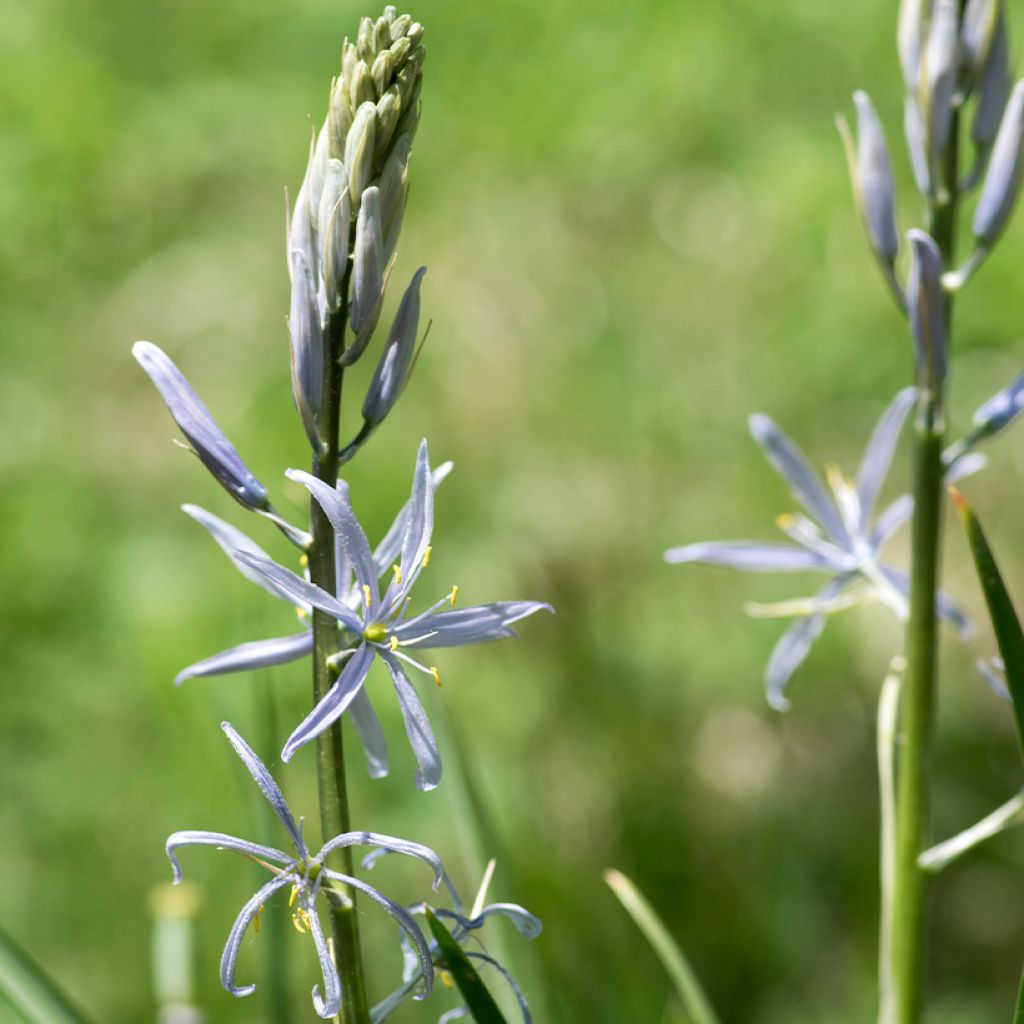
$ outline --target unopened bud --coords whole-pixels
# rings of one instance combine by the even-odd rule
[[[391,30],[391,37],[393,41],[405,36],[410,26],[413,24],[411,15],[407,14],[402,14],[393,20]]]
[[[922,195],[927,196],[932,195],[931,174],[926,148],[925,130],[921,110],[914,95],[908,94],[904,102],[904,132],[915,182]]]
[[[349,96],[342,79],[336,79],[332,84],[328,112],[328,131],[330,146],[329,155],[339,159],[343,159],[345,150],[345,144],[353,119],[353,109]]]
[[[384,156],[394,136],[401,114],[401,102],[399,90],[397,85],[392,85],[383,95],[376,105],[377,115],[375,137],[375,162],[379,162]]]
[[[935,241],[926,233],[915,228],[907,233],[911,247],[911,261],[906,293],[909,319],[916,352],[919,387],[927,391],[938,392],[945,377],[947,361],[946,350],[946,311],[947,297],[941,281],[941,256]]]
[[[351,203],[357,204],[372,174],[375,142],[376,104],[367,101],[356,109],[352,126],[347,136],[344,162],[348,171]]]
[[[420,283],[426,271],[422,266],[416,273],[402,298],[377,367],[368,389],[362,408],[363,419],[373,427],[383,421],[402,393],[411,373],[416,346],[420,309]]]
[[[996,33],[997,26],[1001,18],[1001,0],[967,0],[964,10],[960,33],[962,57],[964,66],[976,80],[979,77],[986,62]]]
[[[329,312],[336,312],[340,306],[341,296],[339,289],[347,265],[350,228],[350,209],[347,176],[343,162],[333,159],[329,163],[320,205],[318,220],[318,234],[323,247],[322,258],[322,278],[324,283],[326,304]]]
[[[368,17],[361,18],[356,44],[356,51],[359,59],[370,65],[376,52],[374,45],[374,22]]]
[[[898,252],[899,244],[895,215],[894,183],[891,163],[881,123],[867,93],[858,90],[853,97],[857,110],[857,142],[855,158],[850,167],[854,175],[854,186],[869,242],[878,257],[888,263],[893,263]]]
[[[356,109],[365,102],[375,102],[376,96],[368,63],[362,60],[356,63],[349,81],[349,96],[352,108]]]
[[[353,259],[353,294],[351,312],[351,323],[353,331],[358,335],[365,335],[371,332],[379,314],[383,291],[385,261],[379,190],[374,186],[366,189],[363,194],[357,218]]]
[[[1024,372],[1021,372],[1012,382],[983,404],[975,413],[973,417],[974,430],[971,436],[972,443],[988,438],[1006,428],[1024,412]]]
[[[901,0],[898,17],[897,36],[897,46],[904,78],[908,91],[915,92],[919,82],[921,47],[925,9],[925,0]]]
[[[375,57],[370,72],[375,92],[375,99],[382,97],[390,84],[394,69],[394,58],[389,50],[384,50]]]
[[[991,145],[997,133],[1010,90],[1009,51],[1005,20],[1001,13],[977,89],[977,101],[972,126],[972,140],[977,147],[986,148]]]
[[[1022,163],[1022,139],[1024,135],[1024,80],[1015,86],[1003,115],[993,148],[981,193],[972,222],[973,233],[981,246],[991,248],[1008,221],[1019,192]]]
[[[319,451],[320,443],[316,422],[322,399],[324,368],[323,342],[316,287],[311,269],[303,253],[296,251],[291,254],[293,266],[292,277],[291,306],[288,324],[291,343],[291,364],[294,401],[312,447]]]
[[[936,0],[932,9],[927,46],[924,57],[925,82],[921,83],[923,105],[926,112],[927,149],[934,167],[948,144],[953,110],[953,98],[959,75],[959,23],[958,0]]]
[[[383,15],[377,19],[374,28],[374,46],[376,51],[380,51],[385,49],[390,46],[391,40],[391,30],[392,20]]]
[[[390,51],[396,68],[400,68],[404,63],[413,45],[411,41],[406,37],[402,37],[391,44]]]

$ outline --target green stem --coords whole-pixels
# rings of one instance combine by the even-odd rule
[[[944,433],[942,392],[919,383],[914,437],[913,484],[914,511],[911,528],[910,606],[906,637],[907,670],[901,698],[897,798],[897,842],[892,915],[892,977],[896,999],[896,1020],[901,1024],[918,1024],[922,1015],[925,968],[927,905],[930,878],[919,866],[919,857],[929,844],[931,769],[937,686],[937,633],[936,600],[939,588],[942,494],[944,467],[942,460]],[[944,268],[954,264],[959,117],[954,115],[942,168],[945,199],[930,206],[929,231],[940,251]],[[946,338],[950,339],[952,304],[950,296],[946,308]]]
[[[348,903],[340,900],[330,900],[334,955],[342,985],[341,1019],[347,1024],[369,1024],[369,1020],[354,891],[348,891]],[[320,432],[325,446],[313,462],[313,474],[333,488],[337,482],[340,420],[343,374],[339,361],[343,351],[348,308],[344,303],[339,312],[331,317],[325,339],[326,357],[326,388],[320,416]],[[351,829],[344,760],[342,727],[339,720],[316,739],[316,756],[322,833],[324,840]],[[316,501],[311,499],[311,529],[313,541],[309,554],[310,581],[336,595],[334,535],[330,522]],[[339,650],[338,623],[324,612],[313,609],[313,703],[324,697],[335,681],[326,661]],[[350,876],[354,874],[351,848],[345,848],[332,855],[332,867]],[[349,292],[347,272],[340,289],[343,296]]]

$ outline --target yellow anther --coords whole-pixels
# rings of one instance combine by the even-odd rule
[[[438,669],[434,666],[430,666],[429,671],[435,683],[439,687],[443,686]]]
[[[294,608],[295,613],[299,621],[305,621],[308,617],[307,611],[303,607],[296,605]]]
[[[302,568],[307,568],[309,564],[309,560],[308,555],[302,554],[299,559],[299,563]]]
[[[367,608],[371,605],[371,593],[369,585],[362,585],[362,592],[364,597],[364,601]]]
[[[396,564],[392,566],[392,570],[394,579],[394,584],[397,586],[401,586],[403,577],[401,567]]]
[[[301,934],[305,934],[305,930],[299,913],[297,912],[292,915],[292,923],[295,930]]]
[[[369,641],[374,643],[378,643],[383,641],[388,633],[385,625],[381,623],[372,623],[364,629],[363,634],[364,638]]]
[[[776,524],[780,529],[785,530],[792,528],[794,526],[795,522],[794,516],[790,514],[781,514],[775,520]]]
[[[293,925],[300,934],[305,934],[309,931],[311,926],[309,912],[303,908],[300,908],[293,913],[292,918]]]
[[[453,980],[450,973],[446,970],[439,971],[439,976],[443,984],[446,988],[451,989],[454,987]]]
[[[252,921],[254,930],[257,933],[259,933],[260,927],[260,916],[264,910],[264,906],[261,905],[258,910]]]
[[[389,642],[389,647],[392,652],[397,651],[399,646],[399,641],[396,635],[392,635]]]
[[[425,569],[429,564],[432,552],[432,546],[428,545],[425,549],[422,560],[422,565]]]
[[[846,482],[838,465],[834,463],[830,463],[826,465],[826,478],[831,488],[836,492],[846,486]]]
[[[293,906],[295,902],[299,892],[299,886],[293,884],[291,891],[289,899],[289,907]]]
[[[454,606],[456,603],[460,589],[458,585],[453,585],[453,587],[449,599],[450,605]]]

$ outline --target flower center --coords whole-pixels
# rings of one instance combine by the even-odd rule
[[[387,629],[385,625],[381,623],[374,623],[367,626],[363,632],[363,638],[370,642],[378,643],[383,641],[387,634]]]

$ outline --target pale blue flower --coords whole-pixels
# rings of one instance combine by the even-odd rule
[[[314,856],[307,847],[302,832],[302,818],[297,823],[282,793],[262,761],[229,723],[223,722],[222,728],[289,836],[291,853],[215,831],[193,830],[174,832],[165,843],[176,885],[183,878],[177,851],[186,846],[209,846],[236,851],[268,869],[272,876],[244,905],[230,932],[221,957],[220,978],[224,989],[239,998],[255,991],[255,984],[237,985],[235,978],[237,959],[249,925],[256,921],[265,904],[278,891],[291,886],[289,905],[294,907],[293,921],[298,931],[311,934],[320,960],[323,984],[312,989],[313,1006],[319,1018],[328,1019],[339,1013],[342,993],[339,976],[317,912],[316,901],[321,894],[330,901],[347,902],[348,898],[336,884],[357,890],[383,908],[398,924],[404,939],[403,950],[413,950],[427,994],[433,983],[433,957],[430,947],[410,912],[361,880],[326,867],[328,855],[345,847],[364,846],[412,857],[426,863],[433,871],[433,890],[449,883],[438,854],[423,845],[372,832],[348,832],[328,840]]]
[[[440,780],[441,762],[427,716],[404,666],[411,666],[440,684],[438,668],[413,657],[408,651],[461,646],[517,636],[512,624],[550,606],[541,602],[511,601],[455,609],[457,586],[422,614],[408,615],[411,590],[430,560],[434,490],[448,470],[443,466],[432,475],[425,441],[420,447],[410,499],[373,553],[351,508],[344,484],[335,490],[306,473],[293,470],[287,475],[307,486],[332,523],[336,535],[337,598],[269,558],[265,552],[238,531],[210,515],[190,507],[187,511],[206,526],[243,574],[273,594],[297,606],[305,617],[314,606],[330,614],[342,625],[343,650],[333,661],[339,672],[336,683],[288,739],[281,756],[286,760],[348,711],[366,751],[373,776],[387,774],[387,758],[382,731],[365,692],[364,682],[373,660],[382,660],[392,679],[410,743],[420,766],[415,779],[421,789],[432,789]],[[186,668],[177,680],[281,663],[303,657],[313,649],[310,634],[305,630],[297,635],[242,645]],[[390,577],[382,588],[382,574]]]
[[[876,506],[903,424],[916,396],[913,387],[899,392],[876,424],[854,482],[846,480],[834,465],[828,469],[829,493],[801,451],[767,416],[758,414],[750,417],[750,430],[771,464],[786,481],[793,496],[808,514],[779,516],[778,525],[795,544],[765,543],[752,541],[702,542],[668,550],[664,558],[671,563],[699,562],[758,572],[820,572],[832,578],[814,596],[769,606],[753,606],[747,610],[758,616],[791,617],[795,620],[779,640],[766,666],[765,681],[769,703],[781,711],[789,706],[784,692],[786,685],[822,631],[828,615],[872,599],[887,605],[901,621],[907,619],[909,584],[906,574],[881,562],[880,551],[885,543],[913,512],[910,496],[899,497],[875,517]],[[964,633],[969,627],[966,618],[944,593],[937,602],[937,612]],[[977,469],[977,462],[957,466],[957,471]]]

